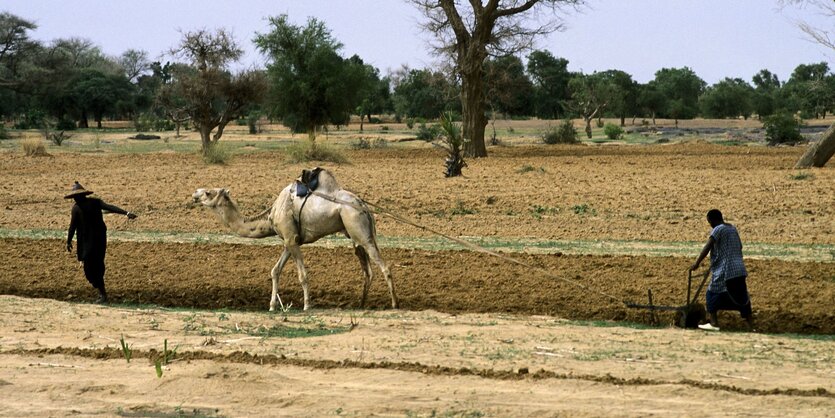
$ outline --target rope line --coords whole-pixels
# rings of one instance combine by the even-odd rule
[[[555,275],[545,269],[503,254],[490,250],[479,245],[459,238],[453,237],[425,226],[421,225],[390,210],[374,203],[363,200],[364,203],[374,208],[376,213],[390,217],[399,222],[415,227],[419,229],[442,237],[462,245],[474,251],[491,255],[512,263],[535,270],[553,279],[559,280],[588,291],[594,292],[606,297],[615,302],[627,304],[627,302],[603,291],[591,288],[576,281]],[[347,205],[361,211],[367,209],[353,203],[329,196],[313,190],[312,194],[334,203]]]

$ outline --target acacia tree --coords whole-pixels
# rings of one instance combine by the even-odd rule
[[[588,138],[592,139],[592,134],[591,121],[605,110],[616,97],[617,89],[610,79],[604,73],[596,73],[589,75],[584,75],[580,74],[576,76],[569,81],[569,90],[571,91],[572,99],[571,104],[576,112],[582,117],[585,123],[585,131]]]
[[[213,32],[203,29],[191,32],[184,32],[180,45],[169,51],[172,55],[183,59],[196,70],[191,75],[183,71],[174,83],[175,95],[185,99],[187,112],[200,134],[203,154],[208,154],[212,145],[220,139],[227,124],[239,117],[247,106],[260,100],[265,89],[265,83],[261,74],[256,71],[243,71],[232,75],[229,70],[229,65],[239,59],[243,52],[230,33],[222,29]]]
[[[835,4],[830,0],[783,0],[783,3],[789,5],[808,6],[827,18],[831,27],[817,27],[801,20],[797,22],[798,27],[813,41],[835,52]],[[796,168],[823,167],[835,154],[835,122],[821,136],[819,140],[808,148],[795,165]]]
[[[26,49],[30,43],[28,32],[36,29],[38,25],[5,11],[0,14],[0,86],[9,86],[17,84],[14,80],[17,72],[16,69],[19,54]]]
[[[562,28],[561,20],[557,18],[562,6],[582,4],[583,0],[487,0],[485,5],[481,0],[465,2],[458,0],[409,0],[418,7],[427,19],[423,25],[424,29],[436,36],[438,43],[432,46],[437,53],[451,58],[454,63],[454,69],[461,81],[460,97],[462,106],[463,136],[466,143],[465,154],[472,157],[486,157],[487,153],[484,137],[487,118],[485,114],[486,98],[484,63],[489,55],[501,56],[514,54],[531,47],[535,37],[553,32]],[[543,9],[549,9],[554,13],[543,23],[537,19],[524,19],[529,14],[537,14]]]
[[[310,140],[314,143],[317,129],[330,123],[339,125],[347,123],[351,113],[355,111],[366,74],[365,66],[342,58],[338,52],[343,45],[333,38],[324,23],[314,18],[309,18],[306,27],[297,26],[290,23],[287,14],[268,18],[273,30],[265,34],[257,34],[254,41],[259,50],[272,60],[267,66],[272,91],[270,99],[273,115],[281,118],[284,125],[296,132],[307,132]]]

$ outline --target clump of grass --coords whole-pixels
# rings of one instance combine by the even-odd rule
[[[376,148],[385,148],[388,146],[388,142],[382,138],[377,138],[373,140],[364,138],[359,138],[358,140],[350,144],[351,148],[355,150],[364,150]]]
[[[536,219],[541,219],[542,215],[554,215],[559,213],[560,209],[556,207],[544,206],[538,205],[534,205],[530,208],[530,212]]]
[[[287,163],[299,163],[313,161],[319,161],[330,162],[340,164],[348,162],[347,158],[339,151],[331,147],[313,142],[309,141],[300,141],[286,148]]]
[[[160,359],[155,359],[154,363],[155,367],[156,374],[158,378],[161,378],[163,374],[162,365]]]
[[[584,203],[580,205],[576,205],[572,206],[572,210],[573,210],[575,214],[579,215],[590,214],[596,214],[596,211],[589,205],[585,203]]]
[[[29,138],[21,141],[21,147],[23,151],[26,156],[47,156],[48,154],[42,140],[35,138]]]
[[[231,155],[227,149],[223,145],[216,143],[210,143],[207,147],[203,152],[202,156],[205,163],[210,164],[224,165],[231,159]]]
[[[462,201],[458,200],[456,206],[451,209],[451,215],[470,215],[478,213],[475,209],[467,208]]]
[[[792,175],[789,177],[793,180],[801,181],[802,180],[813,179],[814,175],[811,173],[801,171],[796,174]]]
[[[516,171],[518,172],[516,173],[526,173],[530,172],[537,171],[541,173],[545,173],[545,171],[544,167],[542,167],[536,168],[528,164],[526,164]]]
[[[129,345],[125,341],[123,334],[120,339],[120,343],[123,355],[127,362],[129,363],[131,359],[132,355],[132,350]]]

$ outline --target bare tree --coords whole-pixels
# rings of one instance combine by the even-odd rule
[[[262,99],[267,86],[263,73],[256,71],[246,71],[232,75],[228,69],[229,64],[239,59],[244,52],[237,44],[231,34],[222,29],[212,32],[205,29],[183,33],[183,38],[179,46],[169,52],[174,56],[186,60],[194,69],[192,73],[183,72],[175,79],[173,95],[182,98],[185,102],[185,109],[201,136],[202,150],[205,155],[210,151],[210,147],[220,139],[228,123],[239,117],[247,106]]]
[[[796,21],[798,28],[808,36],[810,40],[830,49],[835,53],[835,3],[831,0],[784,0],[780,2],[785,6],[792,5],[802,8],[808,8],[816,10],[819,14],[827,19],[831,27],[817,27],[805,21]],[[835,154],[835,123],[823,133],[818,141],[810,146],[796,164],[795,168],[823,167]]]
[[[427,17],[422,27],[436,37],[436,43],[431,46],[437,54],[450,58],[454,63],[454,70],[461,80],[461,96],[463,124],[463,136],[466,142],[466,155],[473,157],[483,157],[487,155],[484,136],[488,119],[485,113],[486,108],[484,62],[489,55],[497,56],[514,54],[531,47],[537,37],[562,29],[563,25],[559,15],[565,5],[581,5],[584,0],[487,0],[485,5],[481,0],[410,0]],[[540,20],[542,10],[549,12],[549,19]]]
[[[125,75],[129,81],[133,82],[139,76],[151,68],[151,63],[148,57],[148,52],[143,50],[128,49],[117,60],[120,66],[123,68]]]

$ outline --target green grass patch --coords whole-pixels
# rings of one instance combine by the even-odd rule
[[[790,174],[790,179],[798,181],[815,179],[814,178],[814,174],[802,171],[801,171],[795,174],[791,175]]]
[[[254,329],[245,331],[245,334],[265,338],[301,338],[322,336],[339,334],[350,331],[351,327],[337,327],[329,328],[322,325],[315,327],[289,327],[281,325],[275,325],[268,327],[264,326],[260,326]]]
[[[523,173],[534,172],[545,173],[545,171],[544,167],[540,167],[536,168],[528,164],[526,164],[516,171],[521,174]]]

